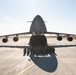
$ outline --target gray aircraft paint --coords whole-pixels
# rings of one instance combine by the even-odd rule
[[[30,28],[30,32],[40,33],[47,32],[47,30],[44,22],[42,18],[40,17],[42,16],[37,15],[33,20],[33,21]]]

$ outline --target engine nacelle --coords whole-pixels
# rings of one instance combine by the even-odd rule
[[[72,36],[68,36],[67,39],[67,40],[71,42],[72,40],[73,42],[73,37]]]
[[[57,38],[58,41],[61,41],[62,40],[62,36],[60,35],[58,35]]]
[[[17,42],[19,40],[18,36],[15,36],[13,39],[14,42]]]
[[[4,43],[8,42],[8,38],[6,37],[5,36],[2,40],[3,44]]]

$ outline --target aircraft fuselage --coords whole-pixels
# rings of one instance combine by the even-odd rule
[[[55,54],[55,49],[51,46],[50,48],[47,43],[47,39],[45,35],[44,34],[46,31],[47,33],[47,30],[44,22],[42,18],[38,15],[34,18],[34,19],[32,23],[30,29],[31,34],[32,32],[32,37],[31,35],[29,43],[29,47],[30,48],[26,49],[24,49],[24,56],[25,54],[27,49],[27,51],[27,55],[31,54],[30,55],[32,54],[39,55],[45,55],[53,53]]]

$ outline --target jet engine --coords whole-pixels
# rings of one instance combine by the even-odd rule
[[[67,40],[71,42],[72,40],[73,42],[73,37],[72,36],[68,36],[67,39]]]
[[[8,42],[8,38],[6,37],[5,36],[2,40],[3,44],[4,43]]]
[[[58,35],[57,38],[58,41],[61,41],[62,40],[62,36],[60,35]]]
[[[15,36],[13,39],[14,42],[17,42],[19,40],[18,36]]]

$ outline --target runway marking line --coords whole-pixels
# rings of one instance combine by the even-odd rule
[[[25,72],[33,66],[34,66],[34,63],[32,64],[26,68],[25,68],[16,74],[16,75],[20,75],[21,73]]]

